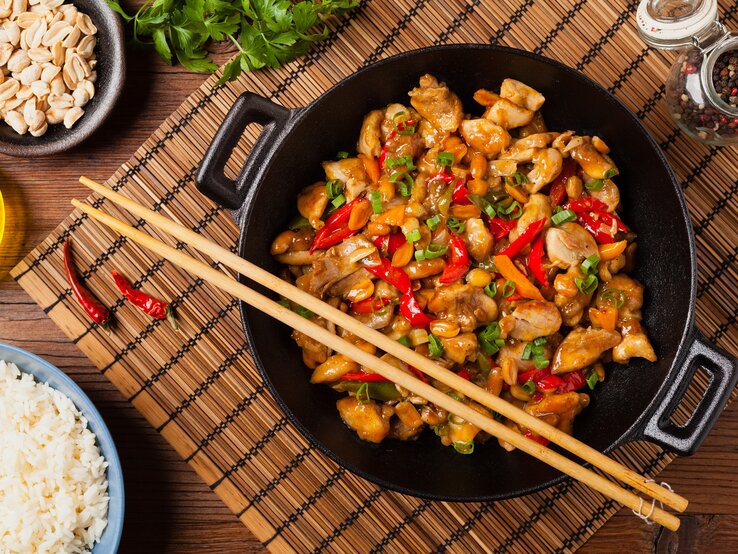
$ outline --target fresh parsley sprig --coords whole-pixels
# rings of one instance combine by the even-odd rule
[[[236,79],[241,72],[267,67],[276,68],[307,52],[313,44],[324,40],[328,35],[327,19],[344,14],[357,6],[359,0],[305,0],[294,2],[287,0],[149,0],[133,15],[128,15],[117,0],[107,0],[108,5],[132,25],[133,43],[152,46],[168,64],[178,62],[191,71],[213,73],[218,67],[210,58],[207,47],[210,42],[231,41],[238,49],[238,55],[224,67],[224,72],[218,84]]]

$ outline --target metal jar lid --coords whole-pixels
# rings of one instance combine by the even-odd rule
[[[675,49],[693,44],[695,37],[700,35],[717,22],[718,0],[641,0],[636,15],[639,31],[645,42],[651,46],[661,49]]]

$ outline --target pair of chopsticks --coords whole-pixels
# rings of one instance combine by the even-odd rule
[[[571,436],[499,398],[376,330],[366,327],[357,320],[187,228],[86,177],[81,177],[79,181],[97,193],[204,254],[282,296],[306,308],[414,367],[431,377],[567,450],[572,454],[629,486],[653,498],[648,519],[673,531],[678,529],[681,520],[655,505],[656,501],[683,513],[688,504],[687,499],[633,471]],[[525,437],[489,416],[484,415],[408,373],[359,348],[324,328],[242,284],[210,266],[87,204],[72,199],[72,204],[89,216],[196,276],[297,330],[310,336],[337,352],[372,370],[400,386],[473,424],[629,508],[642,517],[645,502],[641,497],[551,449]]]

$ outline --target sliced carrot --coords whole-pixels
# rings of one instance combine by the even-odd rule
[[[597,308],[591,307],[593,308],[589,308],[589,317],[594,327],[598,327],[610,331],[614,331],[616,326],[618,313],[618,309],[613,307]]]
[[[606,244],[599,245],[599,249],[600,257],[601,261],[608,261],[612,260],[616,258],[623,253],[627,246],[627,240],[622,240],[622,241]]]
[[[400,205],[387,210],[375,218],[374,222],[390,225],[400,226],[404,223],[405,215],[405,205]]]
[[[380,177],[380,169],[378,161],[374,158],[363,154],[359,154],[358,157],[362,162],[365,170],[369,178],[372,183],[377,183]]]
[[[540,300],[544,299],[538,288],[525,277],[515,266],[510,258],[505,255],[498,255],[494,257],[494,263],[497,270],[504,278],[513,282],[516,287],[515,291],[523,297]]]

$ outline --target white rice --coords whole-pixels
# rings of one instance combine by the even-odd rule
[[[106,471],[107,464],[95,442],[96,437],[87,427],[87,422],[69,398],[45,384],[36,383],[31,375],[22,372],[14,365],[0,360],[0,553],[59,554],[88,552],[99,539],[107,523],[108,501]]]

